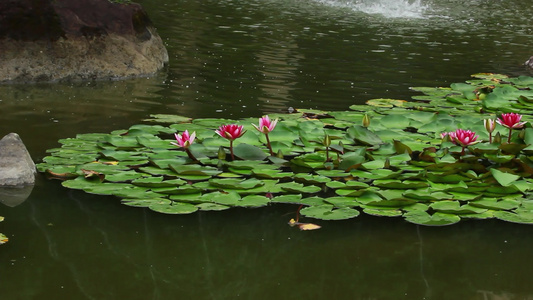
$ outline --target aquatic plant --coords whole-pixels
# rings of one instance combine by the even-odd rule
[[[188,130],[186,130],[181,134],[179,134],[175,133],[175,137],[177,142],[172,142],[170,143],[181,148],[185,151],[190,159],[194,161],[198,161],[197,160],[191,152],[190,153],[189,146],[194,142],[196,135],[196,131],[191,134],[189,134]]]
[[[496,120],[497,123],[509,129],[508,140],[507,142],[509,143],[511,142],[512,132],[513,129],[520,129],[528,122],[520,122],[522,117],[522,115],[515,113],[505,113],[501,115],[501,117]]]
[[[230,142],[230,152],[232,160],[234,160],[235,159],[233,149],[233,144],[234,140],[242,136],[246,131],[244,130],[242,125],[231,124],[229,125],[221,125],[215,132],[222,137],[228,139]]]
[[[193,132],[190,136],[188,130],[186,130],[181,134],[175,134],[175,137],[177,141],[177,143],[171,142],[171,144],[175,145],[182,148],[187,148],[194,142],[196,134],[196,132]]]
[[[271,131],[273,131],[276,126],[278,119],[271,121],[267,114],[266,116],[261,117],[259,120],[259,125],[252,124],[257,130],[265,135],[266,140],[268,149],[269,149],[271,155],[274,156],[274,154],[268,135]]]
[[[489,143],[492,143],[492,134],[494,131],[496,127],[496,122],[492,119],[485,119],[484,121],[484,125],[486,130],[489,134]]]
[[[466,154],[465,153],[465,148],[472,145],[476,144],[477,142],[478,134],[477,136],[475,132],[468,130],[460,129],[456,129],[456,131],[452,132],[448,132],[440,135],[445,138],[445,136],[449,137],[450,141],[462,147],[461,154],[462,155]]]
[[[124,205],[147,208],[162,213],[177,214],[228,209],[232,207],[259,207],[282,202],[300,206],[294,225],[307,224],[298,220],[299,216],[324,220],[339,220],[357,217],[361,213],[378,216],[402,217],[409,222],[426,225],[449,225],[463,220],[495,218],[511,222],[533,224],[533,130],[529,122],[533,106],[533,77],[510,78],[500,74],[475,74],[473,80],[447,88],[415,87],[411,89],[424,93],[408,101],[393,99],[372,99],[365,105],[351,105],[349,111],[324,111],[299,109],[289,114],[269,115],[278,122],[266,126],[270,140],[266,141],[265,128],[254,124],[255,119],[234,120],[222,119],[194,119],[172,115],[154,115],[143,124],[105,134],[82,134],[60,141],[62,147],[48,150],[49,154],[37,168],[51,177],[61,179],[63,186],[96,194],[118,196]],[[511,126],[521,123],[521,132],[513,136],[513,143],[501,143],[501,136],[507,135],[507,127],[494,125],[486,121],[499,115],[502,123],[510,125],[501,114],[522,114],[521,118]],[[189,139],[188,147],[177,147],[172,144],[177,132],[195,131],[194,143]],[[476,99],[477,89],[491,86],[483,100]],[[226,143],[221,137],[230,140],[230,159],[226,159]],[[267,143],[280,151],[274,157]],[[187,156],[186,149],[195,154],[196,162]],[[330,157],[330,151],[337,153],[335,160]],[[263,130],[246,130],[246,126],[258,129]],[[441,132],[449,133],[441,139]]]

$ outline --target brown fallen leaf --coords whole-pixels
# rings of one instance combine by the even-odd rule
[[[99,178],[100,181],[103,181],[105,177],[105,174],[95,171],[91,170],[81,169],[81,170],[83,173],[85,178]]]

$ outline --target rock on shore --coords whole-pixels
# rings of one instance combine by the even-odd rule
[[[101,79],[115,79],[153,74],[162,68],[168,61],[168,53],[147,14],[139,4],[131,3],[114,3],[107,0],[1,0],[0,5],[0,82],[22,82]]]

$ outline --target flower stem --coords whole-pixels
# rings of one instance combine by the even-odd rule
[[[510,143],[511,142],[512,128],[509,128],[509,132],[508,141],[506,142]]]
[[[300,205],[297,211],[296,222],[299,222],[300,212],[301,208],[302,210],[303,205],[304,204]]]
[[[190,151],[188,148],[185,148],[185,150],[189,158],[194,161],[198,161],[195,157]]]
[[[234,157],[233,146],[233,140],[230,140],[230,152],[232,160],[232,161],[236,159]]]
[[[489,132],[489,143],[492,143],[492,134],[493,133]]]
[[[272,149],[270,141],[268,134],[269,133],[265,133],[266,140],[267,142],[267,146],[270,152],[271,156],[274,156],[275,155]]]

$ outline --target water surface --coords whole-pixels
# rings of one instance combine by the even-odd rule
[[[532,299],[533,291],[530,285],[532,227],[495,221],[470,221],[448,227],[419,227],[398,219],[363,216],[348,221],[316,222],[324,227],[315,232],[301,232],[287,225],[296,207],[280,205],[252,210],[238,209],[181,216],[169,216],[121,205],[116,198],[90,195],[62,188],[58,182],[39,178],[29,199],[15,207],[0,205],[0,215],[7,217],[0,229],[11,241],[0,247],[0,291],[3,299],[225,299]],[[469,79],[471,73],[492,72],[513,75],[532,75],[522,65],[533,53],[531,4],[524,0],[499,1],[477,0],[390,1],[310,0],[144,0],[140,2],[152,18],[170,53],[170,66],[155,76],[121,81],[15,85],[0,86],[0,134],[19,132],[36,162],[46,155],[45,150],[58,146],[57,140],[87,132],[105,132],[128,127],[155,113],[172,113],[198,118],[214,117],[239,118],[286,111],[290,106],[338,111],[373,98],[409,99],[411,86],[444,86]]]

